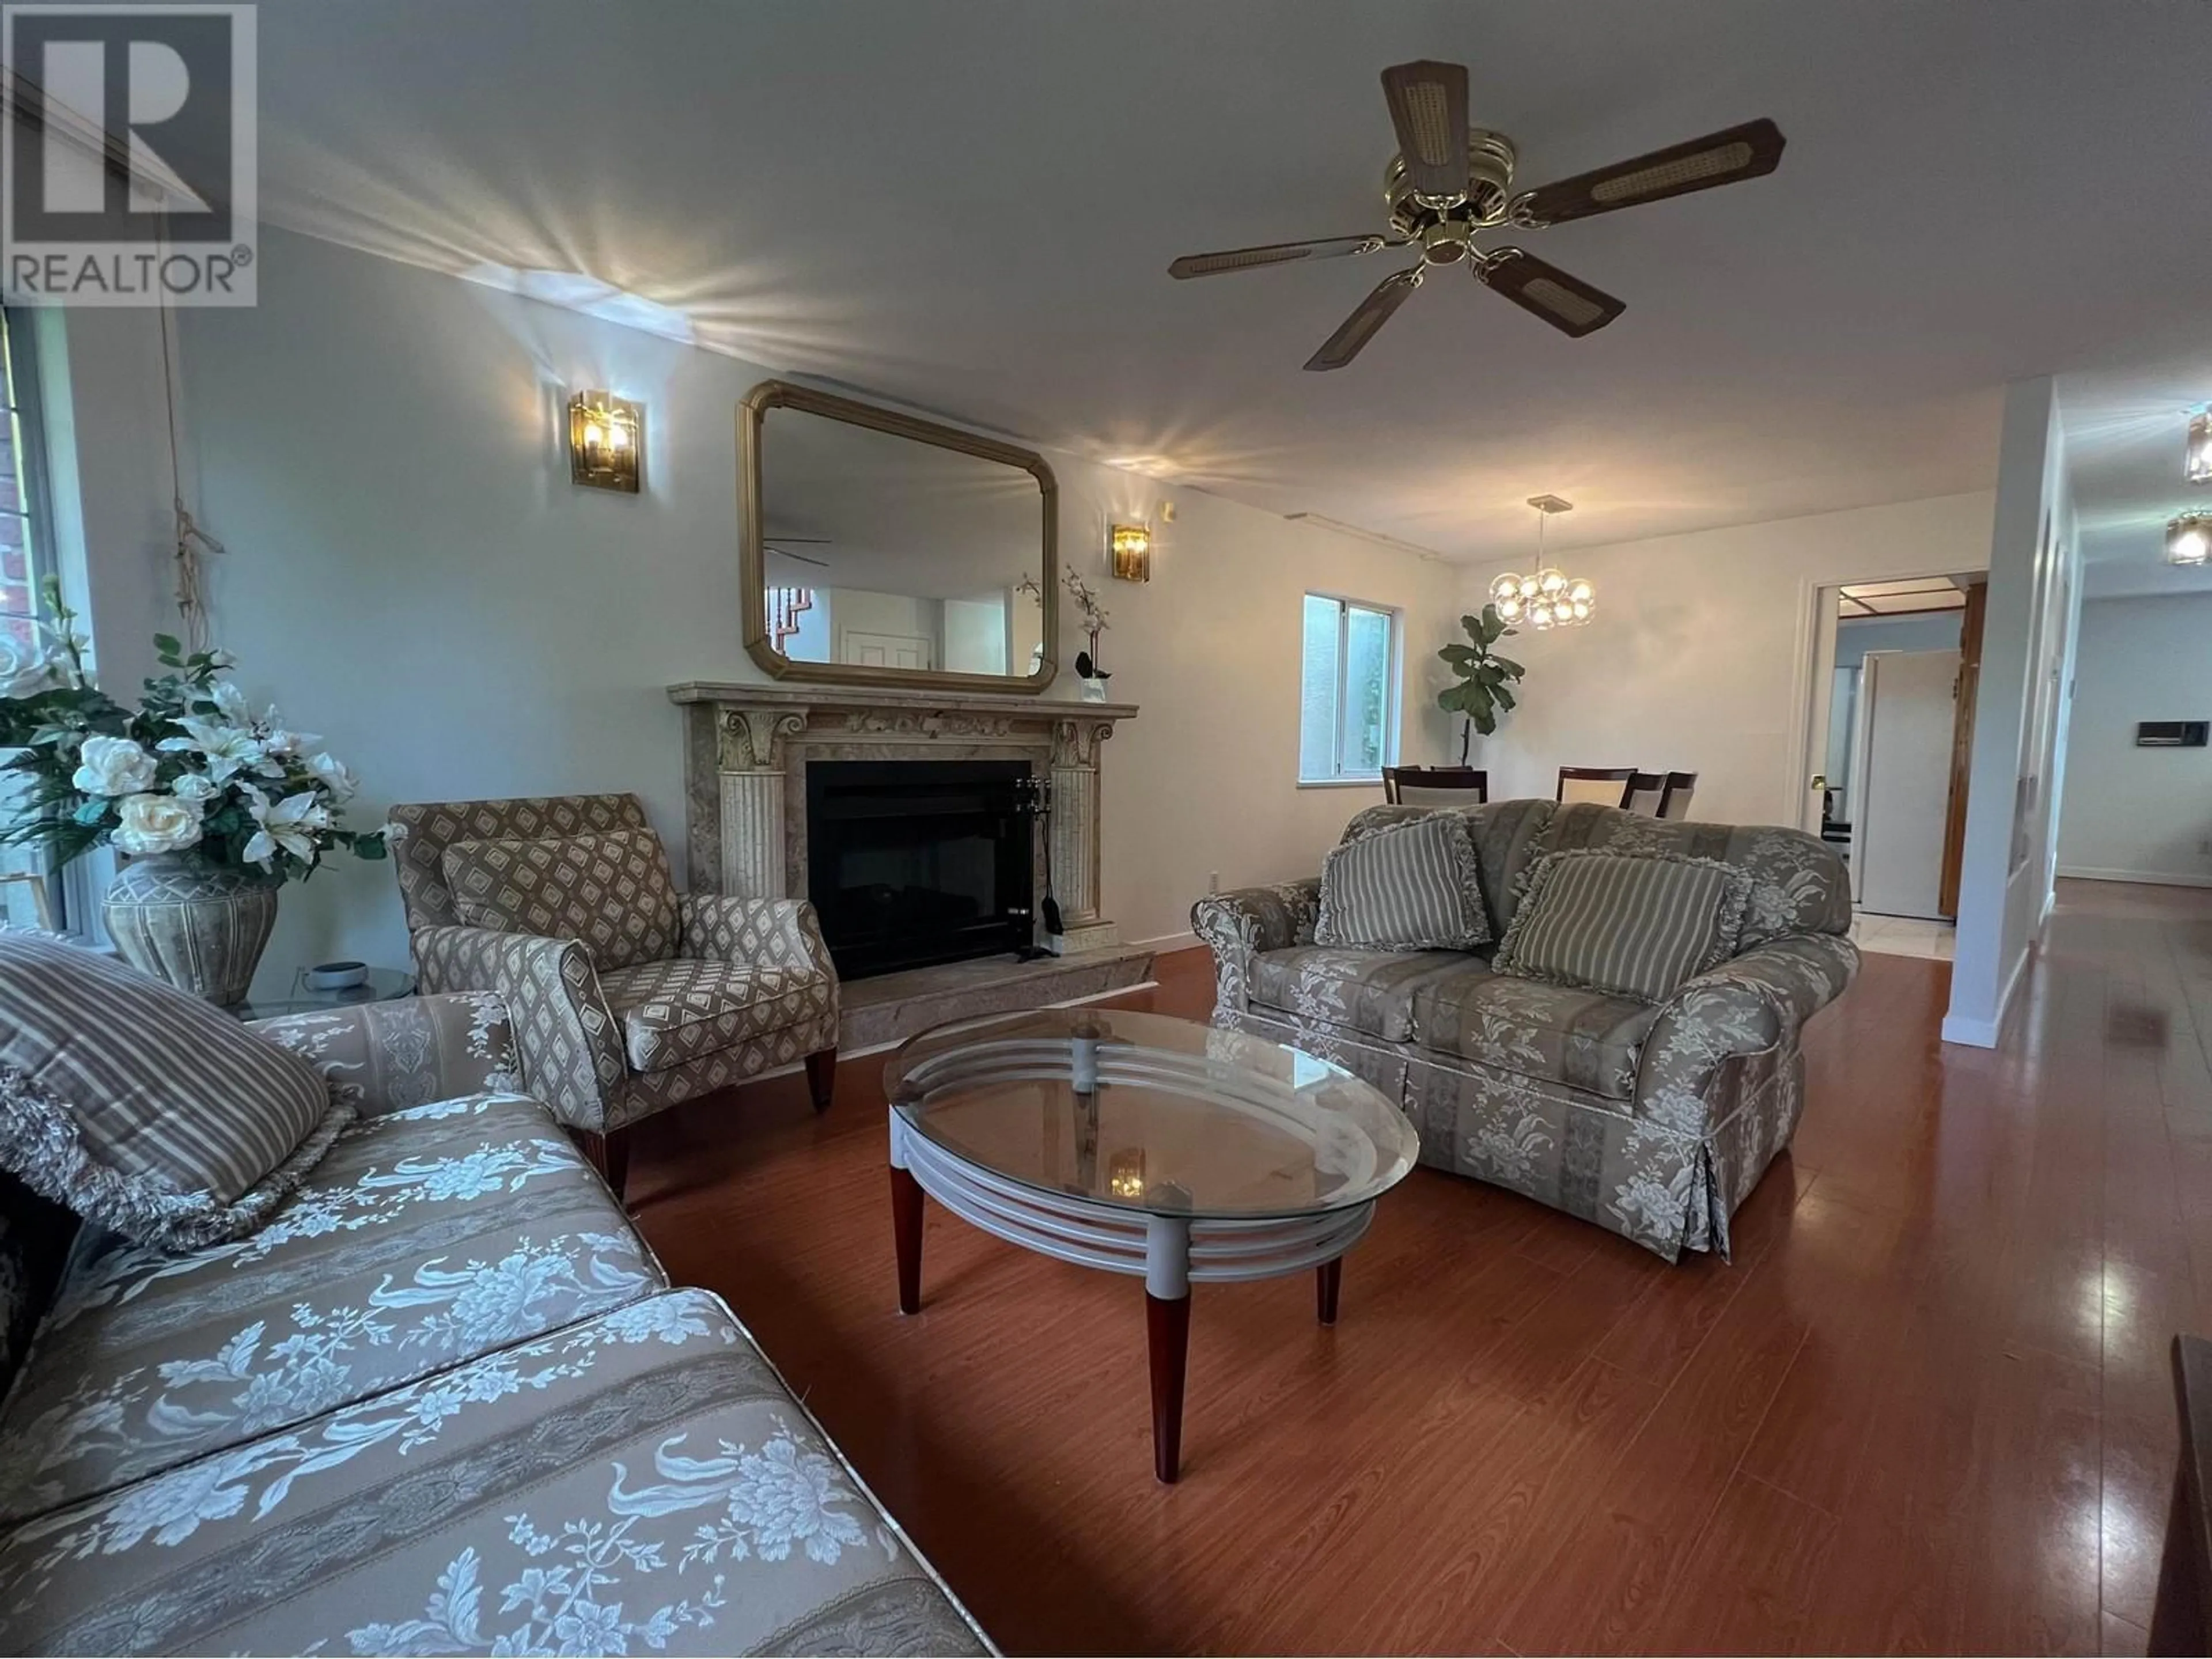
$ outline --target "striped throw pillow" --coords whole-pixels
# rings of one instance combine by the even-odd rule
[[[1736,950],[1752,884],[1750,872],[1716,860],[1579,849],[1548,854],[1536,862],[1493,963],[1498,972],[1657,1003],[1672,996],[1683,982],[1729,958]]]
[[[0,1164],[34,1192],[144,1246],[184,1251],[253,1232],[313,1167],[353,1115],[309,1062],[255,1035],[213,1006],[95,952],[43,935],[0,931]]]
[[[1447,811],[1363,836],[1338,847],[1324,860],[1315,941],[1321,945],[1392,950],[1474,949],[1491,938],[1480,886],[1478,861],[1466,817],[1457,811]]]

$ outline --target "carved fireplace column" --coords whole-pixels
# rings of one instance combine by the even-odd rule
[[[1046,941],[1059,954],[1118,944],[1118,929],[1100,919],[1100,778],[1097,746],[1113,735],[1113,720],[1079,717],[1056,720],[1053,733],[1051,861],[1066,932]]]
[[[720,763],[720,892],[742,898],[786,898],[786,781],[782,741],[805,730],[805,714],[793,709],[726,708],[722,711]]]

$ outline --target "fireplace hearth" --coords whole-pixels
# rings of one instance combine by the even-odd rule
[[[1033,949],[1034,783],[1028,764],[1016,760],[809,761],[805,768],[808,889],[841,978],[854,980],[905,969]]]

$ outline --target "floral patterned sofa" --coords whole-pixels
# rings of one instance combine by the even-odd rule
[[[1217,958],[1216,1024],[1288,1042],[1346,1066],[1402,1103],[1421,1137],[1423,1162],[1509,1188],[1599,1224],[1674,1261],[1684,1249],[1729,1250],[1729,1219],[1792,1135],[1803,1106],[1800,1029],[1813,1013],[1843,994],[1857,970],[1847,875],[1840,858],[1815,836],[1791,829],[1662,821],[1603,805],[1522,799],[1457,809],[1470,821],[1492,939],[1503,938],[1527,873],[1544,853],[1576,848],[1667,852],[1719,860],[1749,870],[1755,879],[1738,955],[1656,1006],[1492,972],[1492,951],[1379,951],[1316,945],[1320,879],[1210,896],[1194,907],[1193,927]],[[1439,809],[1389,805],[1365,810],[1346,827],[1345,839]]]
[[[264,1022],[259,1030],[316,1061],[356,1108],[356,1120],[270,1222],[245,1239],[174,1256],[96,1233],[0,1175],[0,1375],[11,1382],[0,1417],[0,1651],[16,1653],[976,1653],[989,1645],[716,1296],[670,1283],[607,1189],[543,1105],[522,1095],[504,1007],[485,994],[429,997]]]

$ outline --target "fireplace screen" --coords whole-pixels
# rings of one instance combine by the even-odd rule
[[[808,895],[820,915],[826,942],[842,977],[852,980],[912,967],[1021,951],[1032,945],[1033,829],[1030,769],[1023,761],[811,762],[807,764]]]

